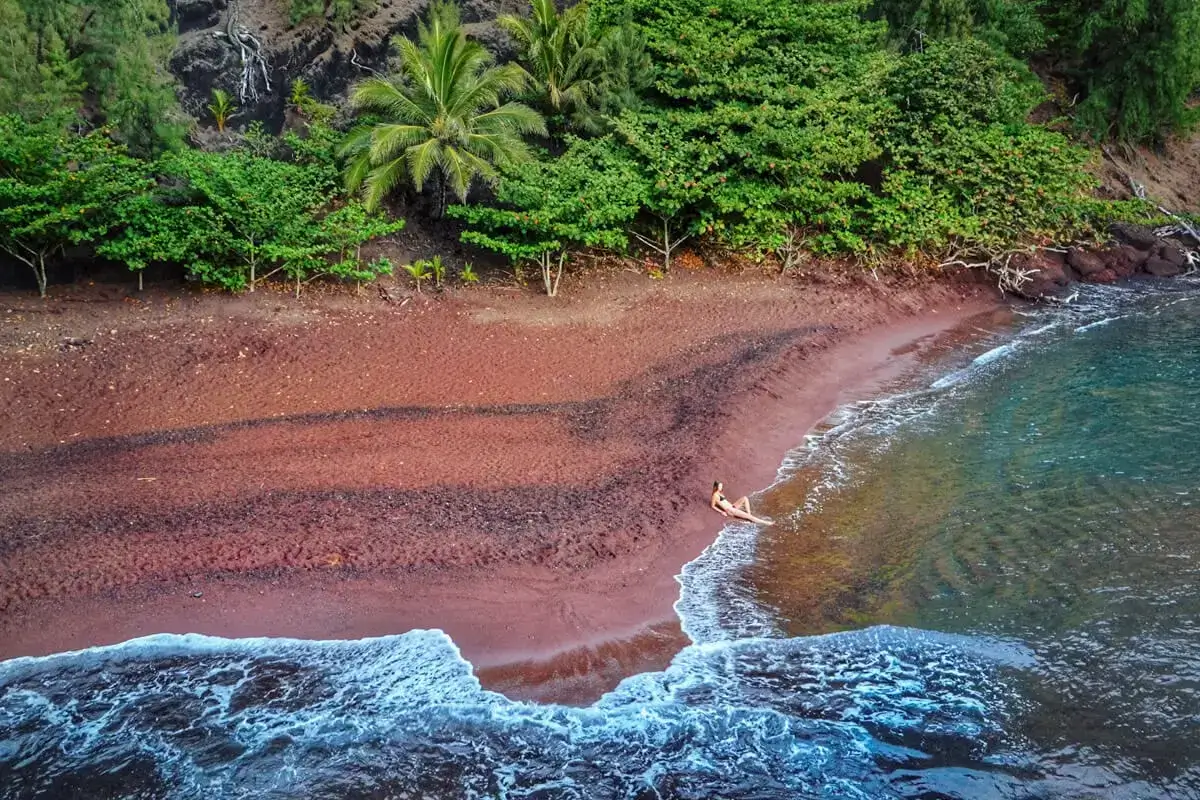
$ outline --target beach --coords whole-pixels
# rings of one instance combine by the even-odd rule
[[[631,672],[660,667],[686,643],[673,612],[679,569],[712,542],[723,522],[706,504],[712,481],[720,478],[734,497],[769,486],[784,454],[837,405],[878,391],[931,351],[953,347],[954,334],[997,323],[1008,312],[993,288],[957,279],[913,286],[863,279],[826,284],[704,271],[675,273],[658,282],[625,271],[591,276],[552,300],[513,286],[413,295],[399,302],[349,295],[303,299],[263,292],[236,297],[155,291],[139,296],[121,287],[65,287],[47,302],[13,292],[0,296],[0,404],[7,408],[0,436],[0,659],[78,649],[160,632],[350,640],[434,627],[448,633],[486,685],[524,698],[586,701]]]

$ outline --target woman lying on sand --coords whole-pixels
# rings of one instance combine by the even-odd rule
[[[710,506],[726,517],[732,517],[762,525],[774,525],[773,521],[754,516],[751,511],[748,497],[744,496],[735,502],[731,504],[723,493],[723,484],[719,481],[715,481],[713,487]]]

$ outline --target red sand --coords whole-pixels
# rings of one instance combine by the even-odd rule
[[[994,294],[965,284],[904,288],[868,282],[849,287],[805,286],[753,276],[679,273],[659,283],[627,275],[594,278],[557,300],[501,289],[466,291],[398,306],[375,299],[335,298],[301,304],[278,295],[151,297],[135,302],[83,288],[54,301],[0,294],[0,404],[8,410],[0,437],[0,658],[73,649],[159,632],[350,638],[437,627],[449,632],[489,685],[527,697],[590,695],[630,671],[662,665],[683,643],[673,612],[679,568],[711,542],[723,520],[706,507],[710,481],[721,477],[731,492],[750,492],[771,482],[783,454],[836,405],[871,392],[900,373],[941,331],[999,306]]]

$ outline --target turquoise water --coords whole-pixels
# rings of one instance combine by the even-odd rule
[[[1039,311],[955,363],[939,365],[894,396],[845,408],[788,458],[762,501],[781,523],[767,532],[735,525],[681,575],[680,620],[693,641],[664,672],[634,676],[587,709],[515,702],[482,689],[450,640],[435,630],[349,643],[156,636],[109,648],[0,663],[0,797],[513,798],[1200,798],[1200,408],[1200,294],[1183,282],[1134,290],[1096,289],[1067,311]]]

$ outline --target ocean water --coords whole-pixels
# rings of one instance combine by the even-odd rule
[[[1181,282],[1089,290],[1072,308],[1040,310],[955,361],[927,368],[893,396],[840,409],[782,462],[777,481],[758,498],[780,524],[766,531],[733,524],[680,577],[679,617],[692,642],[664,672],[635,675],[588,708],[514,702],[482,688],[450,639],[436,630],[345,643],[158,635],[112,647],[0,663],[0,798],[889,798],[1200,798],[1200,377],[1200,287]]]

